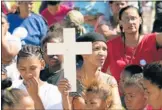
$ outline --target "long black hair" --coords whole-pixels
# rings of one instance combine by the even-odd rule
[[[119,15],[119,20],[121,20],[123,13],[127,10],[131,8],[136,10],[138,14],[141,18],[142,20],[142,14],[139,9],[135,7],[130,5],[130,6],[125,7],[120,10]],[[125,34],[123,30],[123,28],[124,27],[120,26],[121,36],[124,40],[124,49],[126,47],[125,42],[126,39]],[[143,19],[142,22],[139,27],[139,34],[142,34],[142,29]],[[127,51],[124,51],[124,55],[126,52]]]

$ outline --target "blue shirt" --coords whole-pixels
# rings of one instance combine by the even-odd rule
[[[81,2],[77,1],[79,2],[74,2],[74,4],[75,8],[76,8],[84,15],[90,15],[97,16],[99,14],[103,14],[106,19],[109,19],[110,14],[111,16],[111,11],[110,11],[108,2],[102,2],[104,1],[100,2],[99,1],[95,2]],[[86,32],[93,32],[94,30],[94,26],[88,24],[84,24],[85,29],[86,27]]]
[[[14,29],[18,27],[23,27],[27,30],[28,34],[26,37],[21,39],[21,40],[23,43],[24,44],[28,44],[35,45],[39,46],[42,38],[46,35],[47,29],[48,27],[46,23],[43,18],[39,15],[38,14],[30,13],[32,14],[28,17],[24,19],[19,16],[19,14],[8,14],[8,21],[10,25],[9,32],[12,33],[13,33]]]

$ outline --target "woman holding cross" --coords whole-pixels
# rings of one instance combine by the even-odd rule
[[[69,94],[70,89],[70,85],[68,81],[69,80],[63,79],[61,80],[58,85],[59,89],[62,94],[63,104],[64,109],[85,109],[86,104],[84,99],[83,96],[84,96],[83,92],[84,88],[86,88],[87,83],[89,84],[95,80],[100,81],[102,81],[112,87],[112,98],[113,96],[112,108],[117,109],[121,109],[121,104],[118,89],[117,83],[115,79],[111,76],[102,72],[101,71],[102,66],[107,56],[107,52],[106,39],[101,35],[97,33],[93,32],[92,33],[88,33],[83,35],[77,39],[77,42],[92,42],[92,54],[90,55],[85,55],[79,56],[78,60],[83,60],[83,63],[81,67],[77,69],[77,92],[74,94]],[[97,106],[97,103],[95,103],[94,106]]]

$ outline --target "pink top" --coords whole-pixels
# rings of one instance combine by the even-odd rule
[[[57,23],[55,22],[59,22],[63,20],[66,15],[71,9],[68,7],[64,5],[60,5],[60,8],[54,15],[49,12],[48,9],[49,8],[44,9],[41,14],[47,21],[48,25],[48,26],[52,26],[50,25]]]
[[[143,110],[154,110],[152,107],[153,106],[147,105],[145,109]],[[155,110],[161,110],[162,110],[162,108],[158,109]]]
[[[2,5],[1,3],[2,9],[2,11],[5,15],[8,14],[8,10],[3,1],[2,3],[1,1]]]
[[[145,35],[141,42],[140,42],[136,48],[131,48],[127,46],[124,49],[124,44],[122,40],[121,36],[113,39],[107,42],[108,50],[108,54],[107,58],[103,67],[103,72],[106,72],[108,67],[109,67],[111,73],[116,79],[119,84],[120,76],[120,74],[124,68],[128,65],[133,64],[141,65],[142,66],[140,62],[144,62],[149,63],[151,62],[160,60],[160,57],[162,57],[162,53],[161,49],[158,53],[156,46],[156,34],[154,33],[150,34]],[[124,55],[124,51],[126,52]]]

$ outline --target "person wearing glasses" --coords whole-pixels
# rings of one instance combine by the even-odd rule
[[[120,10],[119,15],[119,22],[121,33],[121,35],[107,42],[108,49],[108,54],[107,58],[103,67],[103,72],[111,73],[116,79],[119,84],[120,79],[120,75],[122,71],[127,65],[136,64],[142,66],[148,63],[152,63],[151,62],[160,60],[160,57],[158,56],[162,55],[162,51],[160,51],[162,47],[162,33],[154,33],[143,35],[141,34],[142,18],[140,13],[138,9],[132,6],[128,6]]]

